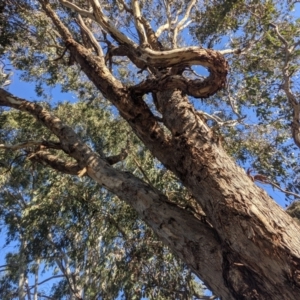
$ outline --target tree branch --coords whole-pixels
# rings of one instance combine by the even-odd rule
[[[179,75],[162,75],[162,77],[150,78],[139,84],[130,88],[133,91],[144,94],[153,91],[162,91],[166,89],[179,89],[188,95],[198,98],[206,98],[212,95],[225,86],[228,68],[228,64],[219,52],[212,50],[208,50],[196,47],[187,47],[189,48],[177,49],[159,53],[150,49],[145,49],[145,51],[141,58],[150,65],[157,67],[161,66],[168,67],[173,66],[182,67],[194,65],[201,65],[206,67],[211,71],[210,76],[203,80],[196,79],[192,80]]]
[[[66,44],[71,53],[88,77],[102,93],[107,98],[116,106],[119,111],[121,116],[127,121],[138,135],[146,144],[149,149],[158,148],[163,144],[165,151],[172,153],[172,147],[170,144],[170,139],[161,126],[157,121],[148,106],[144,101],[141,95],[133,94],[119,81],[114,78],[103,62],[96,57],[89,51],[72,39],[69,32],[52,9],[50,5],[42,2],[43,8],[48,16],[50,17],[55,25],[62,34]],[[94,9],[98,10],[98,14],[102,15],[101,8],[94,4]],[[133,48],[128,49],[129,52],[135,53]],[[144,64],[144,60],[139,60]],[[141,55],[136,53],[137,57]],[[126,43],[124,46],[127,47]]]
[[[136,0],[132,0],[131,2],[132,6],[132,10],[134,18],[135,24],[139,37],[139,41],[141,46],[144,48],[148,45],[148,41],[146,33],[142,23],[141,24],[141,19],[142,17],[139,5],[139,2]]]
[[[160,37],[160,36],[164,31],[169,29],[170,26],[169,23],[165,23],[167,24],[162,25],[157,29],[155,33],[156,37]]]
[[[42,281],[37,283],[37,285],[40,285],[48,281],[53,279],[65,277],[64,275],[54,275]],[[35,285],[33,285],[28,288],[31,289],[35,287]]]
[[[98,56],[103,58],[104,56],[103,51],[101,47],[97,41],[95,37],[88,27],[87,27],[82,18],[80,14],[78,16],[79,24],[81,28],[88,37],[96,52]]]
[[[291,86],[291,72],[289,71],[291,54],[288,41],[281,35],[279,31],[278,26],[270,22],[270,26],[272,26],[277,36],[284,46],[285,56],[285,61],[284,65],[282,69],[283,73],[283,83],[281,87],[285,93],[290,104],[293,110],[293,120],[291,125],[292,133],[293,138],[296,145],[300,148],[300,104],[293,92],[292,93]]]
[[[56,170],[65,174],[75,175],[79,175],[82,168],[78,165],[78,163],[67,162],[45,151],[37,151],[39,152],[31,153],[28,157],[29,160],[35,161],[42,164],[45,164]],[[85,173],[81,176],[86,175]]]
[[[185,24],[190,15],[190,13],[196,2],[196,0],[191,0],[189,4],[185,14],[183,18],[179,21],[174,30],[173,39],[172,44],[173,48],[177,48],[177,38],[178,34],[181,30],[185,28]]]
[[[185,253],[197,253],[197,255],[192,255],[187,263],[193,272],[202,278],[205,274],[208,281],[207,286],[216,291],[229,296],[229,292],[221,291],[222,287],[218,286],[218,282],[223,282],[222,275],[222,251],[219,239],[215,229],[208,224],[202,222],[195,217],[192,213],[173,204],[169,201],[167,197],[158,190],[152,187],[130,173],[117,170],[111,167],[107,162],[85,145],[71,128],[61,122],[61,120],[54,116],[37,104],[16,97],[0,88],[0,105],[14,108],[28,113],[34,116],[60,139],[63,150],[76,159],[80,167],[85,167],[88,175],[99,184],[125,201],[135,209],[140,217],[149,225],[165,244],[171,248],[180,258],[184,258]],[[213,274],[210,272],[212,267],[219,271],[214,272],[214,278],[209,278],[208,274]]]
[[[40,141],[28,140],[28,141],[21,143],[13,145],[10,145],[0,144],[0,149],[15,150],[31,147],[42,146],[46,148],[57,149],[61,149],[61,146],[59,142],[47,141]]]
[[[81,15],[82,16],[87,17],[93,20],[95,20],[93,13],[89,11],[82,9],[75,4],[65,0],[59,0],[60,3],[66,7],[70,8],[71,10],[75,11]]]
[[[164,89],[167,82],[171,83],[174,88],[178,85],[189,95],[199,98],[205,98],[215,93],[225,85],[228,68],[228,64],[224,58],[219,52],[211,50],[207,50],[196,47],[191,47],[171,50],[162,52],[153,50],[148,48],[144,49],[140,48],[114,27],[111,22],[102,12],[101,7],[98,1],[92,0],[91,3],[93,7],[95,16],[100,25],[112,35],[119,43],[124,44],[128,47],[127,51],[132,52],[132,56],[136,56],[138,61],[139,59],[144,65],[156,68],[166,68],[175,66],[182,68],[193,65],[201,65],[209,69],[210,75],[207,79],[202,82],[190,80],[183,77],[178,78],[178,81],[174,76],[171,80],[167,79],[164,83],[164,85],[157,85]],[[44,8],[57,26],[64,27],[52,10],[49,5],[47,6],[44,5]],[[71,40],[69,35],[65,34],[65,38],[68,42],[69,47],[75,47],[77,56],[80,51],[80,47],[73,39]],[[115,79],[113,83],[111,73],[101,74],[100,78],[110,78],[110,84],[115,85],[115,87],[117,83]],[[84,72],[87,74],[91,72],[90,67]],[[104,88],[102,86],[100,91],[104,92]],[[121,87],[121,82],[117,84]],[[144,90],[139,89],[139,93]],[[103,68],[101,71],[105,72]],[[110,97],[106,94],[105,96]]]
[[[108,157],[105,158],[110,165],[116,164],[117,163],[125,159],[128,155],[127,151],[125,150],[127,149],[122,149],[122,151],[117,155],[112,156]]]
[[[121,44],[125,44],[134,48],[138,48],[138,45],[135,43],[125,35],[118,30],[110,19],[104,15],[102,11],[101,6],[98,0],[90,0],[90,2],[93,8],[93,15],[95,20],[103,29],[109,33]]]

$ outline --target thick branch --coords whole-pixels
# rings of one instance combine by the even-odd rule
[[[105,158],[107,162],[111,165],[115,164],[125,159],[128,155],[127,151],[124,149],[117,155],[116,155],[108,157]]]
[[[147,61],[151,63],[153,61],[154,66],[165,66],[166,60],[168,66],[175,65],[173,66],[183,67],[189,65],[197,64],[205,66],[210,70],[211,74],[210,76],[203,80],[196,79],[192,80],[184,77],[181,75],[164,75],[160,78],[150,78],[132,88],[132,90],[138,93],[148,93],[154,91],[162,91],[166,89],[179,89],[188,95],[198,98],[206,98],[212,95],[225,86],[228,67],[227,63],[217,51],[201,49],[194,47],[183,49],[162,52],[160,57],[156,57],[151,61],[151,55],[147,56],[145,55]],[[146,50],[152,54],[150,50]],[[177,53],[177,57],[173,54]]]
[[[193,80],[188,80],[189,89],[184,89],[188,94],[195,97],[208,97],[224,87],[228,70],[228,65],[225,59],[219,52],[211,50],[207,50],[195,47],[184,48],[161,52],[146,48],[144,49],[140,48],[126,36],[116,29],[112,23],[103,13],[100,5],[98,1],[92,0],[92,4],[94,11],[94,15],[98,23],[116,39],[121,44],[126,45],[127,49],[128,56],[132,58],[135,57],[136,65],[139,66],[145,65],[151,67],[160,68],[167,68],[175,66],[182,68],[194,65],[200,65],[207,68],[210,72],[210,75],[203,84],[199,84],[199,80],[191,81]],[[57,21],[59,17],[54,18],[50,6],[44,6],[49,16],[53,19],[56,26],[63,26]],[[180,81],[185,85],[187,81],[183,78],[179,81],[175,80],[174,85],[179,84]],[[65,40],[70,40],[69,35],[65,35]],[[193,1],[192,0],[190,9],[193,5]],[[175,79],[172,77],[171,81]],[[108,76],[107,74],[104,78]]]
[[[168,137],[143,99],[141,95],[133,95],[117,80],[113,77],[109,70],[100,59],[96,57],[89,51],[72,39],[64,26],[49,5],[43,5],[44,10],[61,32],[64,33],[65,42],[71,53],[85,73],[106,98],[110,100],[118,109],[122,117],[127,120],[136,133],[146,144],[149,149],[159,149],[162,145],[166,151],[170,157],[173,150]]]
[[[53,116],[39,105],[13,96],[4,90],[0,88],[0,105],[5,106],[12,107],[30,114],[34,116],[43,124],[51,130],[61,141],[62,148],[69,152],[69,156],[76,159],[79,166],[85,166],[88,175],[98,183],[125,201],[135,209],[139,215],[154,231],[165,244],[170,247],[177,256],[185,260],[193,272],[202,278],[206,273],[205,280],[206,284],[218,294],[223,296],[227,299],[232,299],[229,290],[223,286],[222,269],[222,258],[220,242],[215,230],[209,225],[200,221],[191,213],[169,202],[166,196],[156,189],[147,184],[130,173],[117,170],[113,168],[100,157],[97,153],[93,152],[84,144],[80,140],[72,129],[60,121],[57,117]],[[213,268],[214,272],[210,272]]]
[[[142,16],[141,18],[141,22],[143,23],[147,36],[148,42],[153,50],[157,50],[158,51],[163,50],[163,46],[162,45],[158,40],[158,39],[149,22]]]

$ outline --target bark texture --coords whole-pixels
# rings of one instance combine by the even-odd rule
[[[299,299],[300,291],[300,248],[299,225],[287,214],[260,188],[255,185],[247,175],[225,152],[219,140],[206,123],[205,117],[197,112],[188,100],[188,96],[205,98],[215,93],[225,85],[228,66],[223,56],[217,51],[199,48],[189,48],[160,51],[153,34],[148,36],[149,29],[142,30],[143,23],[136,19],[141,45],[136,44],[114,28],[110,21],[103,15],[98,1],[91,1],[93,13],[79,9],[67,1],[59,1],[82,15],[95,21],[114,38],[118,45],[109,55],[126,55],[139,68],[150,68],[152,77],[134,86],[126,87],[112,75],[105,63],[105,59],[73,39],[72,35],[46,1],[39,0],[43,10],[56,27],[70,53],[88,77],[102,93],[119,111],[148,149],[170,170],[174,172],[191,193],[202,208],[206,215],[205,220],[171,203],[162,193],[130,174],[116,170],[103,158],[83,144],[72,129],[38,105],[15,97],[0,89],[0,105],[12,107],[29,113],[37,118],[59,138],[62,150],[75,160],[72,172],[86,168],[87,175],[131,205],[164,242],[222,299]],[[211,74],[204,80],[191,80],[181,75],[186,67],[199,64],[207,68]],[[142,96],[151,91],[157,111],[162,114],[162,123],[158,122]],[[64,172],[64,164],[52,164],[47,162],[52,167]],[[135,6],[135,14],[139,13]]]

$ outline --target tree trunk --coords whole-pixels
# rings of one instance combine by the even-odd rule
[[[134,63],[155,68],[159,66],[171,69],[170,76],[160,75],[139,85],[128,88],[112,76],[101,57],[95,55],[73,39],[71,34],[46,2],[40,1],[46,13],[55,25],[71,54],[91,81],[116,107],[148,149],[170,170],[174,172],[200,205],[207,216],[202,218],[169,202],[167,198],[159,191],[130,174],[116,170],[79,140],[74,131],[36,104],[19,99],[0,89],[0,105],[6,105],[32,114],[53,132],[60,140],[62,149],[77,161],[79,168],[85,168],[88,176],[130,204],[144,221],[152,228],[161,240],[197,274],[214,293],[223,299],[299,299],[300,291],[300,241],[298,224],[271,199],[264,190],[256,186],[242,169],[225,153],[220,141],[206,123],[205,117],[197,112],[188,100],[186,94],[198,97],[207,97],[220,89],[224,85],[227,72],[227,63],[220,53],[210,50],[189,48],[185,51],[179,50],[162,52],[136,47],[114,30],[112,35],[127,51],[127,55]],[[180,69],[191,62],[209,67],[211,74],[206,81],[200,83],[185,80],[180,74]],[[158,111],[162,114],[163,125],[159,123],[143,99],[143,94],[152,90]],[[93,6],[95,13],[90,17],[95,18],[106,31],[113,30],[107,21],[103,20],[99,11]],[[169,129],[170,134],[165,130],[164,126]]]
[[[83,166],[87,166],[87,174],[97,182],[126,201],[138,212],[140,217],[154,230],[161,240],[173,250],[216,294],[224,299],[283,299],[282,290],[287,299],[297,299],[299,291],[299,238],[297,234],[298,226],[266,193],[252,182],[243,169],[239,168],[217,143],[212,140],[210,131],[203,123],[190,129],[179,127],[183,131],[175,134],[176,126],[173,127],[176,145],[172,158],[167,156],[165,160],[182,180],[205,210],[207,218],[202,218],[169,202],[166,197],[157,190],[130,174],[116,170],[80,141],[72,129],[62,124],[59,120],[37,105],[17,98],[0,89],[0,104],[10,106],[33,114],[61,139],[64,149]],[[168,100],[176,107],[176,101],[185,102],[178,91],[161,97]],[[201,135],[207,130],[206,138],[197,138],[197,134]],[[164,158],[164,153],[162,149],[159,157]],[[196,115],[198,124],[201,118]],[[179,119],[190,119],[186,116]]]

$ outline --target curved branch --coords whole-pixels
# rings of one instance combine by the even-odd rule
[[[196,79],[194,80],[188,79],[178,75],[172,76],[166,76],[165,79],[159,78],[160,85],[162,83],[171,87],[177,87],[185,92],[189,95],[198,98],[204,98],[214,94],[225,86],[227,73],[228,73],[228,63],[221,54],[217,51],[195,47],[187,47],[189,48],[184,48],[161,52],[155,51],[148,48],[141,50],[141,54],[139,58],[150,66],[160,68],[166,68],[175,66],[181,69],[194,65],[200,65],[207,68],[210,72],[210,76],[203,81]]]
[[[214,94],[225,86],[227,73],[228,69],[228,65],[224,58],[216,51],[207,49],[207,50],[194,47],[188,48],[162,52],[159,56],[155,51],[146,48],[143,58],[148,64],[156,66],[177,66],[182,68],[194,64],[198,64],[207,67],[210,72],[210,76],[203,80],[196,79],[192,80],[179,75],[164,75],[160,78],[148,79],[141,83],[131,88],[134,92],[143,94],[144,93],[148,93],[152,91],[162,91],[170,88],[179,89],[188,95],[198,98],[206,98]]]
[[[228,70],[228,65],[224,57],[218,52],[213,50],[194,47],[183,48],[160,52],[148,48],[144,48],[139,47],[125,35],[115,28],[111,21],[103,14],[98,0],[92,0],[91,3],[94,11],[94,15],[98,23],[116,39],[121,44],[126,46],[127,56],[134,60],[137,66],[145,66],[159,68],[167,68],[175,66],[184,69],[184,67],[195,65],[200,65],[207,68],[210,72],[210,76],[202,83],[197,80],[194,81],[183,78],[169,78],[175,84],[179,84],[180,87],[188,85],[184,90],[189,95],[199,98],[204,98],[212,95],[224,87]],[[62,28],[64,25],[59,23],[56,19],[54,23]],[[50,6],[44,6],[48,11],[49,15],[51,10]],[[70,40],[70,36],[65,34],[65,39]],[[74,39],[71,44],[76,45]],[[113,77],[110,73],[109,77]],[[52,16],[55,13],[51,12]],[[104,78],[108,77],[106,74]],[[190,5],[190,10],[192,6]]]
[[[169,29],[170,26],[169,23],[165,23],[167,24],[162,25],[157,29],[155,34],[157,38],[158,37],[164,32],[164,31]]]

